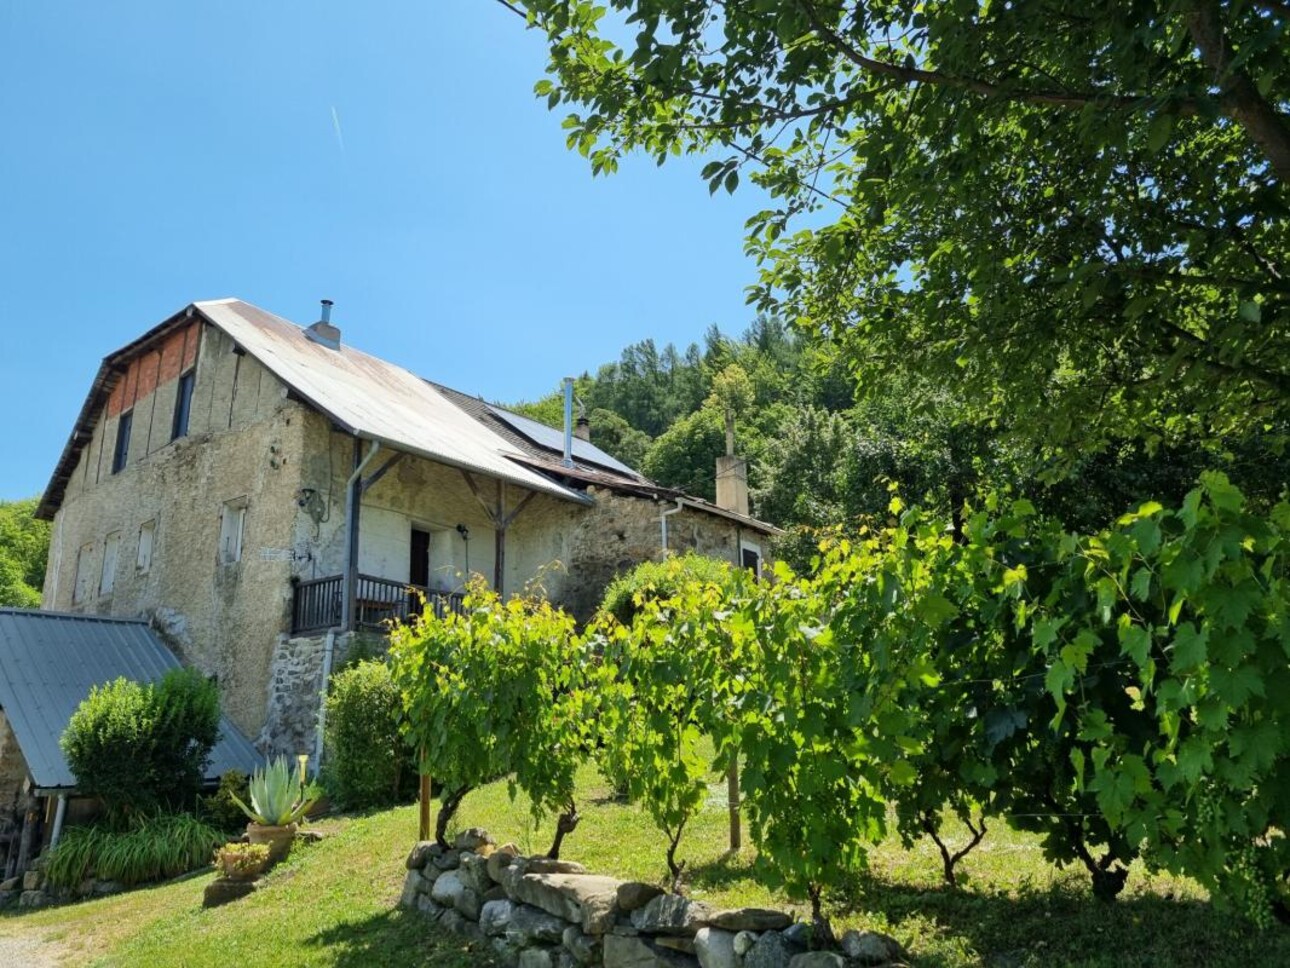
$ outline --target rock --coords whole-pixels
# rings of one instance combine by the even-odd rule
[[[743,968],[788,968],[793,954],[793,948],[780,932],[766,932],[756,941],[744,956]]]
[[[560,874],[584,874],[589,873],[583,864],[571,861],[554,859],[543,857],[532,857],[528,859],[527,873]]]
[[[450,871],[437,878],[431,889],[430,895],[433,900],[445,907],[456,907],[457,898],[467,889],[459,871]]]
[[[598,964],[601,948],[601,942],[594,938],[582,932],[578,926],[569,924],[564,931],[562,937],[562,944],[577,964],[586,966]]]
[[[711,916],[709,923],[713,926],[734,932],[747,930],[759,932],[771,930],[782,930],[792,925],[792,919],[789,915],[779,911],[759,908],[741,908],[720,911]]]
[[[626,937],[615,935],[606,935],[604,939],[604,968],[693,968],[695,960],[690,956],[652,946],[641,937]]]
[[[19,897],[19,908],[39,908],[47,906],[52,903],[53,899],[50,895],[41,890],[24,890]]]
[[[654,937],[650,940],[656,947],[691,955],[696,954],[696,945],[694,940],[688,937],[663,935]]]
[[[465,888],[457,897],[454,903],[455,908],[467,919],[472,922],[478,922],[482,906],[482,902],[478,893],[469,888]]]
[[[489,942],[497,959],[504,965],[517,968],[522,949],[517,946],[503,935],[491,938]]]
[[[127,890],[126,886],[120,882],[109,880],[100,880],[96,879],[94,883],[93,892],[96,896],[105,896],[119,894]]]
[[[44,874],[39,870],[32,869],[25,872],[22,879],[22,887],[24,892],[37,891],[41,890],[44,884]]]
[[[420,888],[423,883],[423,879],[419,869],[409,869],[405,879],[399,902],[399,906],[403,908],[414,908],[418,895],[421,893]]]
[[[496,844],[483,828],[470,828],[459,833],[454,840],[454,847],[459,851],[474,851],[486,844]]]
[[[509,865],[503,867],[499,872],[498,882],[512,900],[519,900],[516,893],[518,883],[527,871],[527,858],[516,857]]]
[[[416,903],[416,909],[422,916],[432,921],[438,921],[447,910],[435,902],[428,895],[422,894],[418,896]]]
[[[531,948],[521,952],[519,957],[518,968],[554,968],[553,960],[549,951],[539,948]]]
[[[840,955],[833,952],[818,951],[794,955],[789,964],[789,968],[846,968],[846,960]]]
[[[504,934],[509,926],[516,906],[508,899],[491,900],[484,903],[481,908],[479,918],[479,924],[482,932],[487,936],[496,936]]]
[[[695,951],[701,968],[738,968],[739,962],[734,945],[735,934],[730,931],[705,926],[697,931],[694,940]]]
[[[796,922],[782,932],[783,939],[791,946],[799,951],[803,951],[809,947],[812,935],[812,926],[804,922]]]
[[[306,844],[314,844],[323,841],[327,835],[322,831],[314,829],[306,829],[302,830],[297,830],[296,839]]]
[[[249,895],[257,889],[256,882],[252,881],[234,880],[222,877],[214,880],[206,885],[203,894],[202,908],[217,907]]]
[[[486,859],[486,869],[490,878],[498,884],[502,884],[502,870],[514,863],[519,854],[518,849],[512,843],[496,848]]]
[[[745,930],[737,933],[733,940],[733,947],[736,955],[741,958],[746,955],[756,942],[758,938],[758,934]]]
[[[571,953],[566,950],[561,949],[557,951],[556,968],[577,968],[581,964]]]
[[[617,896],[617,904],[620,910],[627,912],[631,912],[643,907],[650,901],[664,893],[660,887],[642,882],[634,881],[621,884],[618,889]]]
[[[11,891],[20,890],[22,885],[23,876],[17,876],[0,881],[0,891]]]
[[[493,884],[481,897],[481,902],[486,903],[495,900],[508,899],[505,891],[499,884]]]
[[[443,851],[435,841],[420,841],[413,847],[406,861],[406,867],[410,870],[419,870],[425,867],[433,857]]]
[[[565,920],[536,907],[526,904],[521,904],[514,907],[511,923],[507,930],[509,936],[527,946],[537,943],[561,944],[565,929],[569,926]]]
[[[692,935],[700,928],[707,925],[713,912],[707,905],[675,895],[666,894],[655,898],[631,914],[631,923],[640,931],[653,934]]]
[[[17,903],[20,897],[20,892],[16,890],[0,890],[0,908],[5,908]]]
[[[431,856],[431,861],[432,865],[442,871],[454,870],[459,866],[460,852],[454,849],[450,849],[441,853],[435,854]]]
[[[617,888],[620,882],[612,878],[589,875],[563,874],[525,874],[514,881],[514,892],[508,891],[512,898],[534,906],[563,919],[580,925],[583,931],[589,934],[604,934],[613,925],[616,908]]]
[[[461,853],[460,858],[460,864],[458,871],[464,883],[472,890],[481,895],[485,893],[494,886],[493,882],[487,871],[487,859],[473,853]]]
[[[458,934],[464,934],[465,930],[465,926],[469,923],[461,914],[454,909],[449,908],[444,910],[438,919],[438,923],[444,930]]]
[[[905,960],[905,953],[897,941],[889,936],[876,932],[847,930],[840,940],[840,947],[847,958],[865,966],[885,964],[889,962]]]

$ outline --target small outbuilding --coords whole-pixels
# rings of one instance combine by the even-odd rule
[[[26,869],[44,846],[57,840],[64,822],[90,813],[95,805],[76,796],[75,780],[63,755],[60,739],[74,711],[92,687],[122,678],[140,682],[154,681],[181,664],[145,622],[85,615],[0,607],[0,866],[6,879]],[[251,743],[226,717],[221,717],[221,734],[207,768],[207,781],[214,783],[231,768],[250,773],[261,760]]]

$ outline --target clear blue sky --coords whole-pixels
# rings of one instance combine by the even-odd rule
[[[306,325],[316,318],[318,298],[330,297],[348,342],[452,386],[506,401],[536,397],[554,387],[562,375],[592,369],[640,338],[689,343],[713,323],[737,332],[752,318],[742,292],[756,273],[742,253],[742,224],[760,201],[748,193],[710,198],[694,160],[659,168],[646,158],[632,159],[616,177],[593,179],[585,160],[565,148],[561,119],[531,94],[546,62],[541,38],[493,0],[402,0],[394,2],[67,3],[0,0],[0,404],[4,414],[0,498],[28,497],[44,488],[101,358],[193,300],[236,295]]]

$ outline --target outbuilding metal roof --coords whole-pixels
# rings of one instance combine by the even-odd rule
[[[462,469],[476,471],[533,490],[586,504],[586,497],[508,459],[519,455],[507,441],[469,417],[425,381],[405,369],[342,344],[338,350],[316,343],[297,325],[235,298],[194,303],[195,308],[300,396],[351,434]]]
[[[144,622],[22,609],[0,608],[0,703],[24,755],[35,787],[43,789],[74,789],[75,781],[61,750],[60,739],[74,711],[93,687],[122,677],[143,683],[156,680],[181,664]],[[221,735],[212,753],[206,776],[212,779],[233,768],[249,773],[263,761],[248,740],[225,716],[221,718]]]

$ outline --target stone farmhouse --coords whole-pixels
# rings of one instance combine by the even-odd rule
[[[145,620],[182,661],[218,678],[227,716],[265,752],[318,753],[319,698],[330,670],[364,632],[378,633],[419,606],[419,591],[437,610],[459,608],[466,575],[479,574],[504,594],[533,588],[586,619],[612,576],[644,560],[689,549],[760,569],[772,527],[748,516],[745,465],[733,456],[718,461],[718,505],[654,484],[599,449],[567,403],[563,433],[420,377],[345,344],[324,301],[322,318],[307,329],[235,298],[193,303],[104,359],[37,512],[54,524],[42,609]]]

